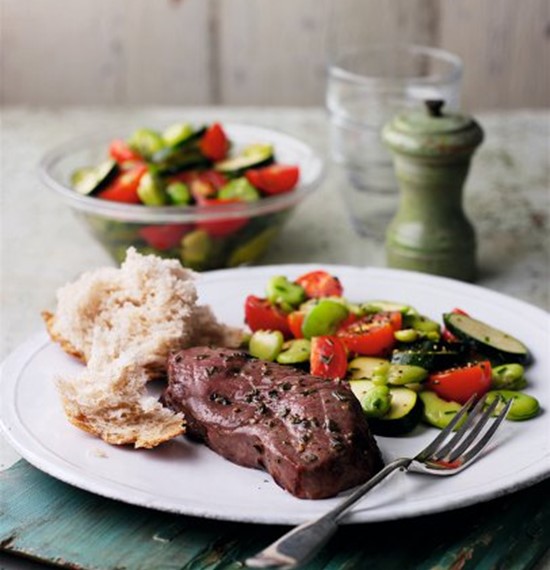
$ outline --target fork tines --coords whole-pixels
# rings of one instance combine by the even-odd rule
[[[486,400],[485,396],[479,399],[470,412],[476,396],[472,396],[439,435],[416,459],[426,463],[433,467],[447,469],[455,469],[463,466],[474,458],[487,444],[509,411],[512,401],[508,401],[495,417],[494,414],[497,408],[502,402],[501,398],[496,398],[484,409]],[[467,418],[463,421],[467,413]]]

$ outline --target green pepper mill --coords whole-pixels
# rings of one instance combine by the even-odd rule
[[[442,113],[443,101],[425,101],[426,110],[399,114],[384,127],[382,135],[384,141],[391,151],[400,191],[399,207],[387,230],[386,239],[387,262],[390,267],[414,270],[472,282],[476,277],[476,243],[475,230],[463,211],[462,201],[463,187],[467,176],[472,155],[483,139],[483,130],[473,118],[457,114]]]

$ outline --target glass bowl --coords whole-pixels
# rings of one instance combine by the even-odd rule
[[[323,171],[323,161],[308,145],[293,137],[270,129],[249,125],[224,123],[223,127],[232,143],[232,154],[238,154],[240,148],[256,143],[271,143],[274,147],[276,163],[298,165],[300,169],[299,183],[293,191],[263,198],[255,202],[231,203],[213,206],[169,206],[155,207],[114,202],[78,194],[70,185],[71,174],[78,168],[97,164],[107,158],[109,142],[121,135],[111,136],[86,137],[67,142],[47,153],[40,163],[40,176],[44,183],[51,189],[82,219],[93,235],[118,263],[125,258],[127,248],[132,246],[142,253],[154,253],[163,257],[178,258],[186,266],[199,271],[249,264],[259,259],[282,228],[296,206],[318,187]]]

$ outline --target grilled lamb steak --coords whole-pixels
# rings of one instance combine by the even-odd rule
[[[185,414],[188,434],[204,442],[213,450],[231,461],[243,466],[266,469],[281,487],[299,498],[316,499],[329,497],[367,480],[382,467],[382,459],[359,404],[346,383],[313,376],[298,369],[258,360],[239,350],[219,348],[195,347],[178,352],[169,358],[169,383],[162,397],[164,404]]]

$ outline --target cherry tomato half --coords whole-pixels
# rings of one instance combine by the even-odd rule
[[[287,318],[289,327],[293,337],[297,339],[304,338],[302,330],[302,326],[304,321],[305,315],[304,311],[294,311],[289,314]]]
[[[259,330],[278,330],[287,338],[291,338],[291,333],[288,322],[286,313],[276,306],[271,304],[267,299],[261,298],[249,294],[245,301],[245,322],[253,332]]]
[[[347,370],[347,352],[346,347],[340,339],[334,336],[320,336],[314,337],[311,341],[311,349],[310,364],[311,374],[325,378],[335,379],[345,377]]]
[[[141,161],[142,157],[131,149],[124,140],[120,139],[115,139],[110,143],[109,148],[109,153],[110,157],[118,163],[133,162]]]
[[[377,313],[373,316],[373,322],[388,322],[391,324],[394,331],[397,331],[401,329],[403,320],[402,315],[399,311],[391,311],[387,312]]]
[[[457,402],[461,404],[466,403],[471,396],[475,395],[479,398],[489,390],[491,383],[491,366],[489,361],[483,361],[476,364],[458,368],[451,369],[431,374],[426,383],[427,388],[433,391],[443,399]]]
[[[309,298],[320,298],[330,296],[342,296],[343,292],[343,288],[338,278],[329,274],[326,271],[318,270],[316,271],[309,272],[297,278],[295,282],[303,287],[306,293]]]
[[[297,183],[299,178],[299,167],[292,165],[275,164],[261,168],[248,170],[245,175],[249,182],[264,193],[270,195],[274,195],[284,193],[293,190]]]
[[[137,192],[140,180],[143,175],[147,170],[146,165],[139,165],[121,174],[116,178],[104,189],[97,194],[98,198],[112,201],[137,204],[142,203]]]
[[[213,123],[207,130],[199,142],[200,150],[204,156],[213,161],[219,161],[224,159],[227,153],[229,146],[229,141],[222,127],[219,123]]]
[[[376,319],[372,316],[366,316],[349,325],[340,328],[337,333],[338,338],[340,338],[350,352],[366,356],[380,356],[388,354],[395,344],[394,329],[389,319]]]
[[[153,248],[163,251],[179,246],[181,241],[182,237],[192,229],[192,225],[184,224],[166,224],[164,225],[156,225],[142,227],[139,231],[139,235]]]

